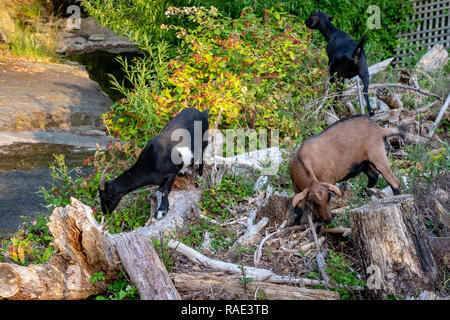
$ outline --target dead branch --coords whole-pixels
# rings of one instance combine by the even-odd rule
[[[232,275],[223,273],[203,272],[192,272],[188,274],[184,273],[172,273],[171,276],[176,287],[182,294],[187,294],[191,295],[196,292],[206,292],[210,295],[211,291],[219,293],[224,292],[229,293],[232,297],[225,297],[228,299],[247,299],[251,297],[259,296],[265,299],[274,300],[332,300],[337,299],[337,294],[329,290],[322,290],[310,289],[280,284],[276,284],[254,280],[247,282],[244,288],[240,275]]]
[[[329,283],[330,279],[328,275],[325,270],[326,265],[323,252],[322,252],[320,248],[321,246],[318,240],[317,234],[312,219],[311,214],[308,215],[308,216],[311,232],[313,236],[317,251],[316,255],[316,259],[318,267],[325,282],[327,284]]]
[[[266,226],[269,220],[267,217],[263,217],[259,222],[255,224],[254,222],[256,218],[257,210],[253,210],[249,215],[248,219],[247,217],[247,222],[245,223],[246,229],[245,233],[236,241],[232,247],[233,248],[235,248],[240,245],[244,246],[249,244],[253,242],[260,234],[259,234],[262,229]]]
[[[321,233],[327,233],[338,234],[342,234],[343,237],[347,237],[353,234],[351,228],[347,228],[342,226],[338,226],[338,227],[328,229],[326,228],[322,228]]]
[[[185,245],[178,241],[171,239],[168,244],[168,247],[177,253],[185,256],[191,261],[212,269],[235,274],[242,274],[244,268],[247,277],[252,278],[257,281],[265,281],[273,283],[287,283],[303,285],[303,286],[308,285],[323,285],[322,281],[305,278],[294,278],[287,276],[282,276],[274,274],[272,271],[265,269],[234,264],[212,259],[205,256],[193,249]]]
[[[429,138],[431,138],[434,132],[434,131],[437,127],[447,109],[450,103],[450,94],[449,94],[446,99],[445,102],[440,110],[439,114],[434,123],[428,135]]]

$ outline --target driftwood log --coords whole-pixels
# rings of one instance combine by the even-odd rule
[[[280,284],[276,284],[259,281],[243,281],[241,275],[232,275],[220,272],[193,272],[188,274],[182,273],[172,273],[171,276],[175,285],[181,294],[186,295],[188,299],[197,297],[201,299],[206,297],[210,299],[260,299],[258,298],[273,300],[335,300],[339,298],[336,292],[329,290],[319,290]]]
[[[422,69],[428,73],[435,73],[440,69],[444,67],[448,60],[449,55],[447,51],[441,44],[437,44],[430,49],[426,54],[421,57],[415,68],[415,71]]]
[[[150,239],[135,231],[116,235],[112,235],[103,229],[93,217],[91,208],[71,197],[71,204],[64,207],[56,208],[50,217],[49,229],[55,239],[52,245],[57,249],[57,253],[46,264],[40,265],[20,266],[16,264],[0,263],[0,298],[15,299],[34,299],[45,300],[65,299],[69,300],[84,299],[92,295],[104,293],[106,284],[117,278],[122,265],[136,287],[142,299],[180,299],[179,295],[152,246]],[[102,272],[106,280],[93,283],[89,279],[98,271]]]
[[[422,216],[417,210],[414,199],[411,195],[399,195],[375,201],[365,206],[355,209],[350,212],[353,234],[356,248],[359,252],[365,272],[368,277],[367,283],[372,295],[377,298],[385,298],[391,294],[399,297],[412,296],[425,290],[432,291],[439,285],[439,274],[428,240]]]

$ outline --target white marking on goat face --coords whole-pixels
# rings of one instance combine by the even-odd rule
[[[181,170],[180,169],[180,173],[184,174],[185,173],[188,166],[190,166],[193,156],[193,154],[190,148],[185,146],[186,147],[179,147],[175,148],[179,153],[180,156],[182,160],[183,166]]]
[[[162,210],[158,210],[157,212],[156,219],[160,220],[161,219],[164,217],[164,211]]]

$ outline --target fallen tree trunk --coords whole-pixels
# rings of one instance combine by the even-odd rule
[[[0,298],[17,299],[44,299],[48,300],[65,299],[69,300],[84,299],[92,295],[99,294],[105,291],[105,285],[118,278],[121,263],[130,276],[140,295],[141,299],[181,299],[172,283],[163,265],[154,251],[149,238],[144,237],[136,231],[115,235],[111,235],[102,228],[93,217],[91,208],[71,197],[71,204],[64,207],[56,208],[50,217],[49,229],[55,239],[52,245],[56,248],[58,253],[50,259],[47,264],[41,265],[20,266],[16,264],[0,263]],[[93,283],[89,280],[96,273],[101,271],[106,280]]]
[[[273,300],[335,300],[339,297],[336,292],[328,290],[319,290],[257,281],[242,281],[240,275],[231,275],[222,273],[204,272],[194,272],[189,274],[181,273],[173,273],[170,275],[176,287],[181,294],[203,298],[218,299],[257,299],[259,298]]]
[[[363,268],[368,276],[367,283],[372,295],[378,298],[385,298],[390,294],[401,297],[413,295],[418,291],[431,290],[439,283],[439,273],[427,238],[422,216],[416,209],[414,198],[410,195],[401,195],[378,200],[350,212],[353,235],[356,247],[360,254]]]

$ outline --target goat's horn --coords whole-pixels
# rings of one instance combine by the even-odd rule
[[[292,200],[292,205],[294,209],[298,204],[301,201],[306,197],[309,191],[308,187],[307,189],[303,190],[302,192],[295,195]]]
[[[103,171],[100,178],[99,185],[99,189],[102,191],[106,190],[105,189],[105,174],[108,168],[109,168],[109,164],[108,164]]]
[[[342,197],[342,194],[340,190],[337,186],[330,184],[326,183],[322,183],[322,185],[324,185],[329,191],[334,192],[337,196]]]

